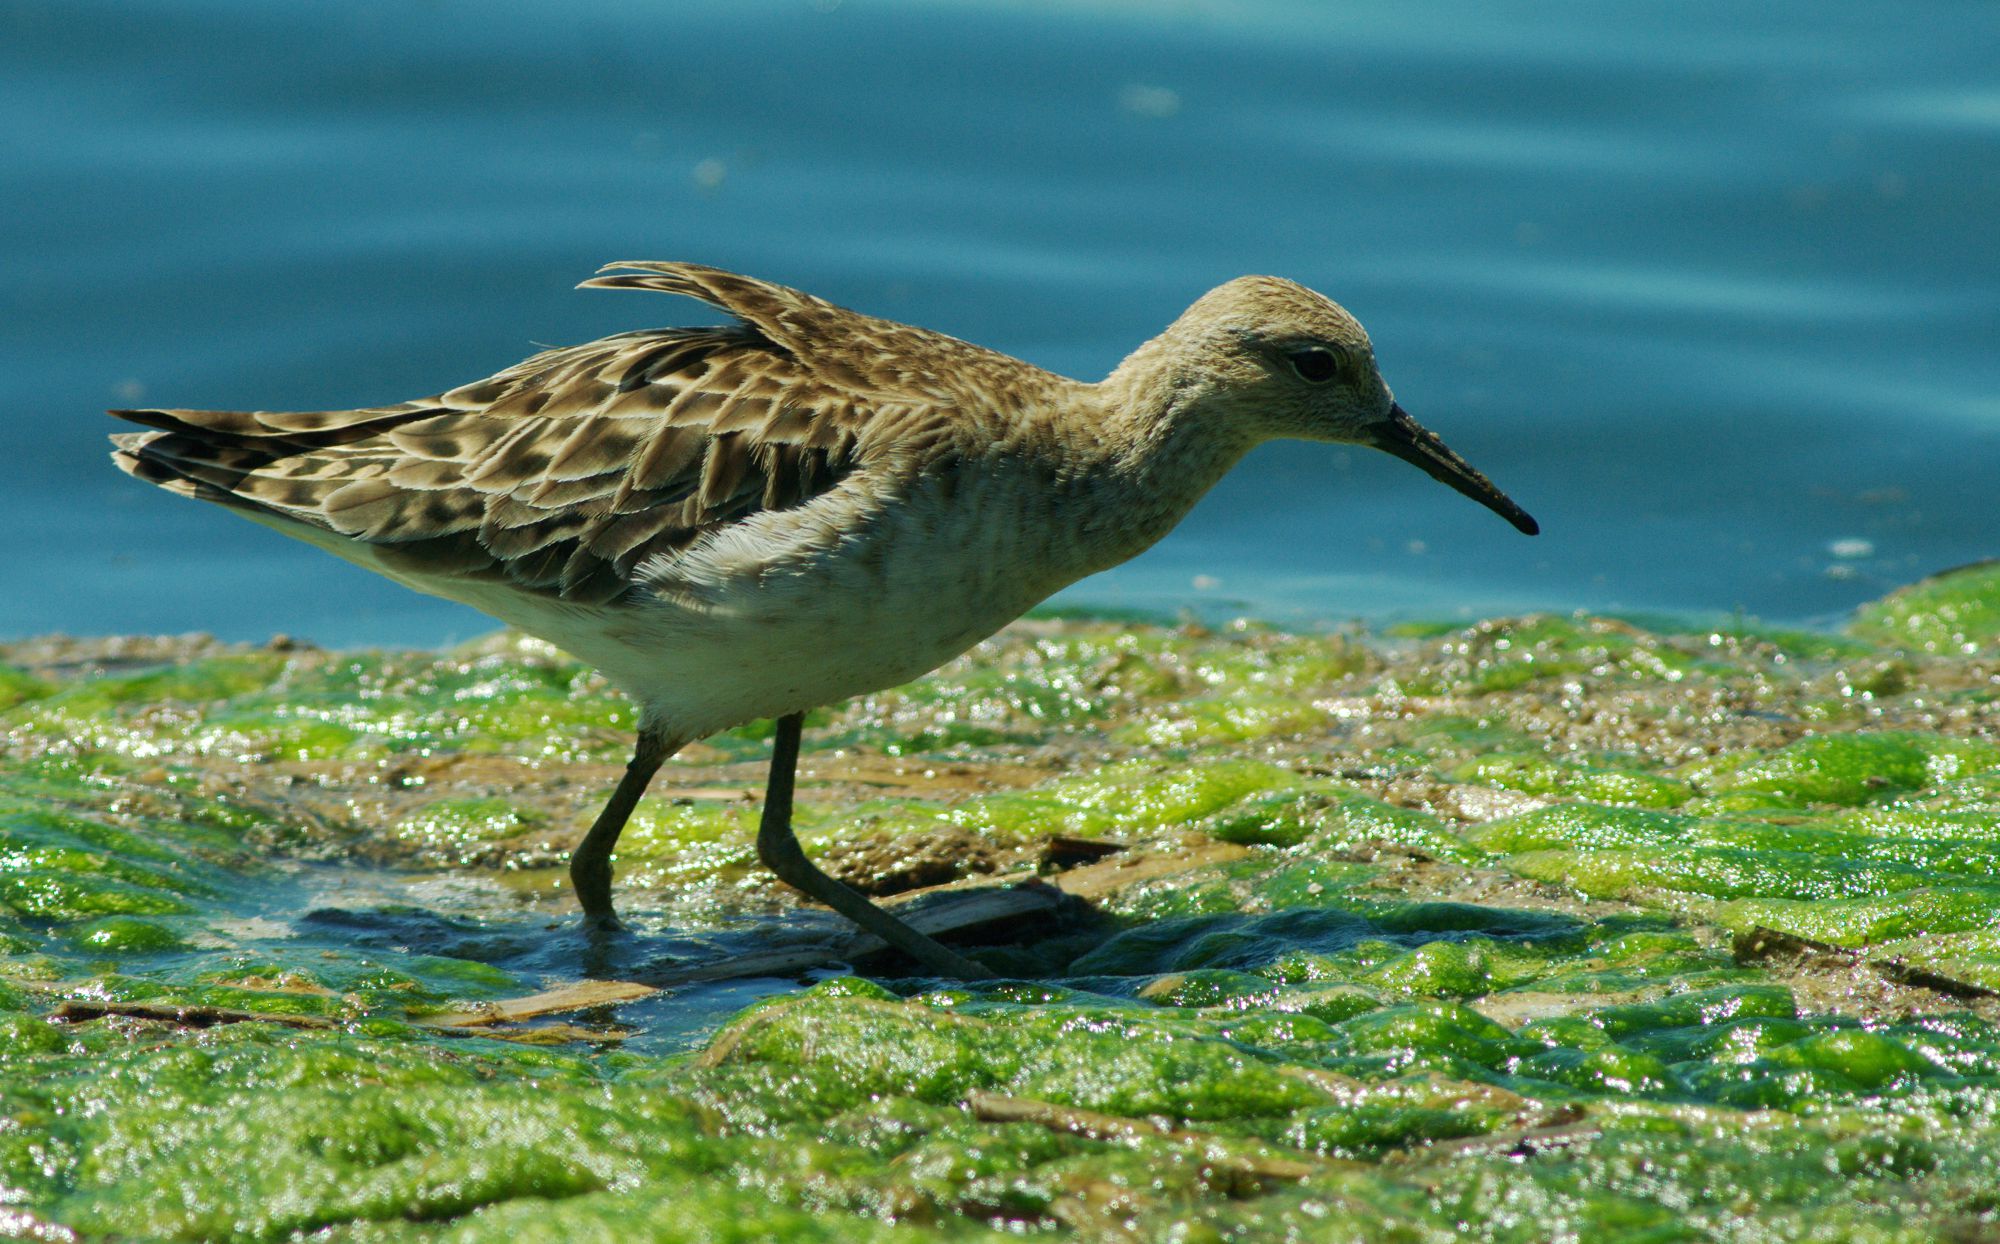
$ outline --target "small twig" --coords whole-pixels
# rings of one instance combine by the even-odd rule
[[[660,992],[655,987],[631,982],[590,980],[580,982],[529,996],[476,1004],[464,1010],[424,1018],[416,1021],[425,1026],[443,1028],[460,1027],[472,1028],[520,1021],[546,1015],[632,1001]]]
[[[1964,999],[2000,999],[2000,990],[1953,978],[1906,962],[1902,957],[1865,958],[1861,951],[1757,925],[1734,939],[1733,958],[1738,964],[1759,963],[1781,958],[1795,960],[1809,965],[1817,961],[1850,968],[1864,965],[1892,982]]]
[[[337,1021],[324,1017],[298,1014],[268,1013],[201,1005],[134,1002],[104,1002],[72,999],[62,1003],[47,1017],[51,1022],[77,1023],[112,1017],[125,1017],[169,1023],[188,1028],[205,1028],[234,1023],[262,1022],[303,1029],[331,1029],[339,1026]]]
[[[1773,959],[1789,959],[1807,961],[1818,959],[1830,959],[1843,966],[1851,966],[1859,961],[1860,955],[1852,949],[1756,925],[1748,931],[1735,935],[1732,947],[1732,957],[1738,965],[1763,962]]]
[[[1043,843],[1037,862],[1038,870],[1045,872],[1063,871],[1085,864],[1094,863],[1127,850],[1129,844],[1109,839],[1088,839],[1067,835],[1052,835]]]
[[[67,1000],[47,1016],[51,1022],[78,1023],[113,1017],[122,1017],[172,1024],[182,1028],[203,1029],[234,1023],[269,1023],[306,1030],[332,1030],[342,1027],[341,1022],[327,1017],[281,1013],[263,1013],[215,1006]],[[486,1026],[500,1021],[495,1018],[482,1018],[475,1024],[450,1024],[427,1020],[419,1026],[432,1035],[459,1038],[487,1038],[531,1044],[559,1044],[573,1042],[617,1042],[630,1037],[630,1031],[614,1029],[590,1029],[568,1024],[545,1025],[516,1029],[497,1029]]]
[[[1466,1157],[1497,1155],[1523,1157],[1594,1140],[1603,1134],[1602,1126],[1586,1122],[1586,1112],[1576,1104],[1555,1107],[1528,1126],[1434,1143],[1388,1153],[1383,1159],[1385,1164],[1420,1165]]]
[[[1900,956],[1868,960],[1867,964],[1886,977],[1899,983],[1963,999],[2000,999],[2000,992],[1985,986],[1949,977],[1908,963]]]
[[[530,1045],[553,1045],[575,1043],[619,1043],[634,1035],[632,1030],[612,1028],[592,1028],[561,1023],[514,1028],[472,1027],[426,1027],[426,1031],[445,1036],[497,1040]]]

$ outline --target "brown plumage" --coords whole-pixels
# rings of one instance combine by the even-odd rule
[[[1019,361],[933,333],[855,315],[809,295],[711,268],[683,264],[619,263],[581,287],[648,290],[694,296],[738,317],[735,327],[639,331],[542,353],[487,379],[399,405],[338,412],[243,412],[160,409],[111,412],[159,431],[113,437],[121,469],[180,494],[265,512],[378,546],[383,561],[411,573],[482,577],[581,603],[610,603],[632,589],[633,568],[758,511],[790,508],[821,494],[851,471],[862,451],[892,451],[913,405],[931,411],[987,405],[991,388],[1047,376]],[[870,439],[870,420],[890,425]]]
[[[1361,326],[1329,299],[1286,280],[1251,276],[1217,287],[1099,384],[1078,383],[948,336],[855,313],[798,291],[696,264],[619,263],[584,285],[698,297],[735,318],[730,326],[633,332],[540,354],[491,377],[418,401],[339,412],[116,411],[153,430],[113,437],[119,467],[178,494],[217,502],[411,586],[478,607],[597,665],[640,705],[640,741],[626,778],[571,858],[578,898],[595,926],[612,927],[610,852],[633,805],[664,758],[689,741],[760,716],[780,721],[759,854],[780,876],[944,973],[982,972],[811,867],[788,828],[792,772],[804,709],[906,681],[956,656],[1065,584],[1133,556],[1162,537],[1249,448],[1274,437],[1370,443],[1415,464],[1533,533],[1534,521],[1393,403]]]
[[[254,509],[374,545],[387,563],[413,573],[501,579],[518,588],[584,603],[610,603],[633,588],[633,568],[758,511],[790,508],[823,493],[854,468],[871,415],[909,405],[964,404],[982,374],[1033,372],[1026,365],[960,342],[949,358],[935,357],[941,336],[859,317],[804,294],[709,268],[670,264],[617,264],[626,271],[585,282],[587,288],[642,289],[696,296],[740,318],[733,327],[642,331],[542,353],[489,378],[419,401],[341,412],[114,411],[158,431],[113,437],[120,468],[183,495]],[[919,335],[931,346],[931,366],[920,371],[896,361]]]

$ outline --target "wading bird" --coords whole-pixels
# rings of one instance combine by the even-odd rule
[[[570,858],[574,892],[590,924],[614,929],[611,852],[638,799],[665,759],[690,742],[754,719],[778,723],[757,853],[779,877],[946,976],[983,977],[985,970],[878,908],[807,860],[789,824],[801,722],[805,710],[911,681],[964,652],[1067,584],[1131,558],[1161,539],[1248,450],[1276,437],[1370,445],[1408,461],[1534,535],[1535,521],[1394,402],[1360,323],[1328,298],[1285,279],[1247,276],[1215,288],[1097,384],[1078,382],[941,334],[861,315],[795,290],[701,265],[627,261],[582,285],[696,297],[734,318],[728,326],[645,330],[542,353],[495,375],[422,400],[348,411],[242,412],[154,409],[111,412],[154,430],[113,436],[120,468],[178,494],[211,501],[420,591],[467,604],[596,666],[638,705],[637,747],[624,777]]]

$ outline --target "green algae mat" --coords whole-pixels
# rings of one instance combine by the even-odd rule
[[[813,718],[800,790],[802,838],[831,867],[874,893],[1067,892],[1059,905],[967,931],[964,946],[1008,979],[972,988],[909,976],[887,958],[758,974],[774,951],[828,965],[846,932],[756,870],[751,847],[766,739],[754,728],[709,741],[670,764],[629,830],[617,864],[631,935],[589,942],[573,925],[558,865],[623,763],[630,711],[587,670],[536,644],[502,637],[447,655],[228,648],[199,640],[37,641],[0,648],[0,1238],[220,1240],[953,1240],[1025,1235],[1141,1241],[1970,1240],[2000,1238],[2000,569],[1979,566],[1895,593],[1832,635],[1547,615],[1361,637],[1046,620],[1024,624],[925,682]]]

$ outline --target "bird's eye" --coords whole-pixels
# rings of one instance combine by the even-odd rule
[[[1314,347],[1290,352],[1287,357],[1295,372],[1303,379],[1312,383],[1322,383],[1333,379],[1339,370],[1338,361],[1335,355],[1327,349]]]

